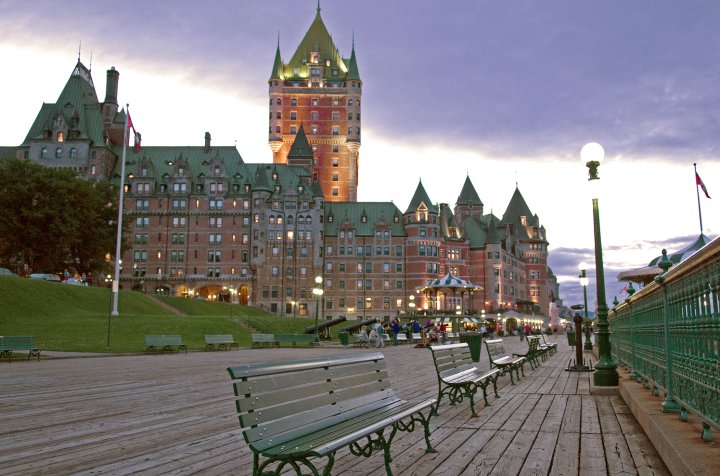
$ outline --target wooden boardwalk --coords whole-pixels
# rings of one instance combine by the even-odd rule
[[[0,362],[0,475],[125,474],[251,474],[251,456],[239,430],[227,366],[241,363],[292,360],[347,353],[362,353],[368,350],[331,346],[318,348],[248,349],[224,352],[191,352],[186,355],[122,356],[83,358],[44,359],[40,362]],[[491,398],[489,407],[477,404],[479,418],[472,418],[467,404],[451,406],[444,400],[438,415],[431,420],[432,443],[439,452],[425,455],[421,431],[398,433],[393,444],[393,470],[396,475],[584,475],[627,474],[660,475],[670,474],[620,396],[590,395],[591,374],[562,371],[574,354],[559,335],[560,351],[535,370],[526,369],[526,378],[512,387],[507,376],[500,379],[500,399]],[[438,392],[430,350],[405,346],[383,348],[393,386],[400,396],[410,399],[433,396]],[[384,474],[382,454],[359,460],[346,450],[338,453],[333,473],[353,475]],[[505,339],[507,351],[527,346],[516,337]],[[488,368],[487,354],[481,356],[480,368]]]

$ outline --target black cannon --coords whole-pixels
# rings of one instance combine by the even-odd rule
[[[333,319],[320,322],[317,326],[317,332],[315,326],[315,325],[308,326],[306,329],[305,334],[315,334],[316,332],[319,334],[321,339],[327,340],[331,340],[330,330],[329,328],[334,325],[341,323],[347,320],[347,318],[343,316]]]
[[[375,318],[363,321],[344,327],[342,330],[351,333],[356,330],[360,329],[363,326],[367,326],[375,322]]]

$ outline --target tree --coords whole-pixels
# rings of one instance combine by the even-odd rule
[[[106,266],[105,255],[114,253],[117,229],[118,187],[106,182],[93,182],[76,178],[73,170],[48,168],[30,162],[16,159],[2,159],[0,163],[0,254],[0,262],[21,272],[24,268],[29,272],[57,272],[73,267],[80,273],[92,271],[97,273]]]

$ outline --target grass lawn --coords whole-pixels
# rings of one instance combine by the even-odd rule
[[[123,353],[144,351],[144,334],[180,334],[189,349],[204,349],[204,334],[232,334],[241,346],[251,346],[250,334],[256,332],[283,333],[303,333],[307,326],[314,324],[314,319],[276,317],[259,310],[246,306],[161,296],[155,298],[176,309],[175,313],[146,295],[130,291],[120,291],[118,303],[119,317],[109,319],[112,297],[109,288],[75,286],[59,283],[13,277],[0,276],[0,335],[34,335],[39,347],[47,350],[66,351]],[[110,332],[110,346],[108,347],[108,328]]]

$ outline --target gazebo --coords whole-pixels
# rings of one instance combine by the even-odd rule
[[[663,271],[657,266],[663,255],[654,258],[647,266],[621,272],[617,276],[618,281],[632,282],[637,283],[643,286],[653,282],[654,278]],[[706,245],[710,240],[702,233],[694,242],[682,249],[674,253],[668,253],[669,260],[675,265],[687,258]]]
[[[448,272],[444,277],[428,281],[425,285],[416,288],[418,292],[422,292],[429,298],[436,296],[440,293],[444,294],[446,307],[447,305],[447,296],[452,293],[454,299],[459,292],[461,301],[464,301],[464,296],[467,292],[471,297],[473,291],[482,290],[482,286],[474,284],[467,280],[461,279]],[[469,305],[468,310],[472,312],[472,298]],[[453,311],[455,309],[447,309]]]

